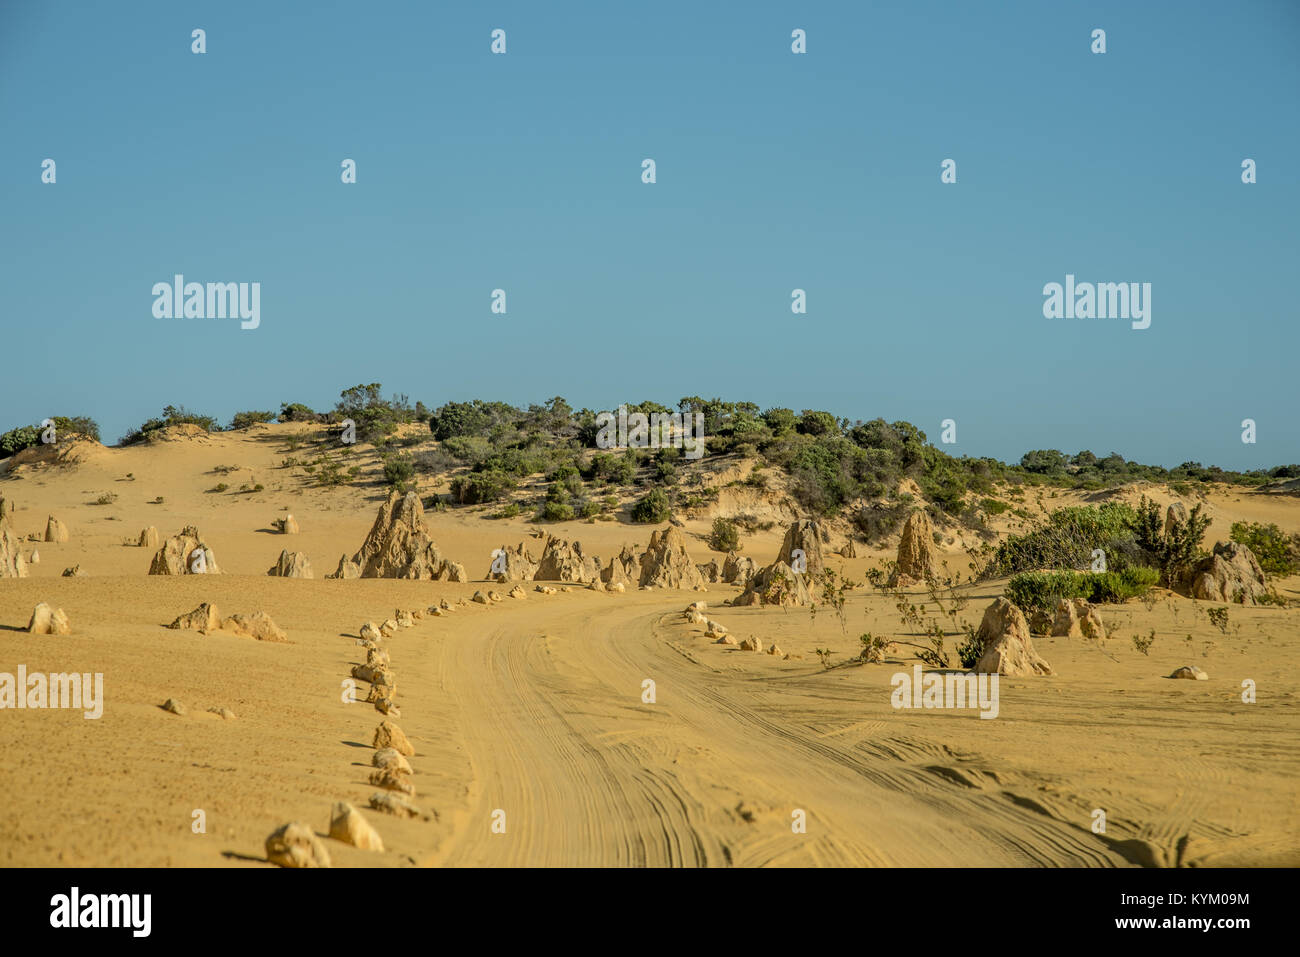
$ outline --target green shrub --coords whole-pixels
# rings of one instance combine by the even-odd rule
[[[574,510],[571,505],[553,501],[545,501],[538,516],[544,521],[568,521],[574,519]]]
[[[1198,504],[1193,508],[1185,522],[1174,519],[1166,533],[1161,510],[1157,504],[1143,496],[1139,505],[1134,525],[1137,544],[1151,557],[1153,563],[1160,571],[1162,583],[1172,588],[1183,577],[1202,554],[1201,541],[1210,523],[1210,518],[1201,514],[1202,506]]]
[[[1275,524],[1236,522],[1231,526],[1230,537],[1232,541],[1245,545],[1254,553],[1263,571],[1268,574],[1285,577],[1296,573],[1300,568],[1300,535],[1289,535]]]
[[[1133,545],[1136,513],[1130,506],[1118,501],[1096,506],[1073,506],[1055,510],[1028,533],[1009,536],[1000,542],[981,577],[987,578],[1046,568],[1080,569],[1092,566],[1094,550],[1100,548],[1105,553],[1109,570],[1119,570],[1128,565],[1141,563]]]
[[[739,531],[734,521],[716,517],[713,524],[709,542],[710,548],[716,551],[727,553],[740,550]]]
[[[23,426],[11,430],[0,436],[0,458],[8,457],[33,446],[40,444],[40,429],[35,426]]]
[[[1067,570],[1027,572],[1012,576],[1003,592],[1006,597],[1028,614],[1038,611],[1051,613],[1060,598],[1071,599],[1082,598],[1094,603],[1118,603],[1133,597],[1142,597],[1159,579],[1159,573],[1154,569],[1146,567],[1130,567],[1118,572],[1092,573]]]
[[[317,421],[319,417],[314,410],[302,403],[282,403],[278,418],[280,422],[312,422]]]
[[[645,524],[657,524],[668,520],[671,514],[670,502],[666,493],[659,489],[653,489],[633,506],[631,516],[633,521]]]
[[[497,501],[516,487],[516,480],[511,476],[502,472],[485,471],[458,477],[451,482],[450,489],[452,495],[459,504],[481,504]]]
[[[390,457],[384,461],[383,470],[384,480],[388,486],[402,489],[415,479],[415,465],[412,459],[405,455]]]
[[[235,414],[232,419],[228,430],[242,430],[254,424],[266,423],[274,421],[276,417],[275,413],[268,411],[243,411]]]

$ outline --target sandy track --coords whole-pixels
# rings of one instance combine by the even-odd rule
[[[846,719],[863,710],[863,700],[826,698],[827,679],[812,666],[777,679],[731,674],[705,665],[683,642],[692,641],[659,600],[579,600],[575,603],[551,601],[542,626],[533,600],[529,608],[500,606],[483,633],[450,634],[442,649],[442,676],[453,699],[474,777],[466,821],[433,862],[451,865],[569,866],[574,865],[949,865],[967,860],[998,864],[1125,864],[1084,828],[1064,822],[1033,801],[1019,802],[955,769],[951,754],[924,741],[860,741],[861,731],[888,724],[887,706],[874,723],[857,721],[855,734],[821,735],[799,718],[841,709]],[[641,703],[641,680],[655,679],[658,703]],[[808,833],[791,833],[791,811],[807,811]],[[506,833],[492,834],[489,818],[497,808],[506,812]]]

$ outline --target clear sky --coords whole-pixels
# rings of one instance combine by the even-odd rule
[[[1029,448],[1085,449],[1171,467],[1189,459],[1241,469],[1300,461],[1297,276],[1300,259],[1300,2],[980,2],[326,3],[92,3],[0,1],[0,431],[56,414],[91,414],[111,442],[170,402],[219,416],[296,401],[329,409],[343,388],[371,380],[432,406],[476,397],[525,404],[558,395],[593,409],[695,394],[916,423],[937,444],[944,417],[959,423],[954,453],[1017,459]],[[1043,286],[1070,273],[1080,281],[1152,283],[1152,326],[1139,332],[1122,320],[1045,319]],[[178,273],[191,282],[261,282],[261,323],[154,318],[152,286]],[[792,289],[807,290],[807,315],[790,312]],[[1242,419],[1257,420],[1258,443],[1241,443]],[[507,54],[490,53],[492,29],[506,30]],[[792,29],[807,30],[807,54],[791,53]],[[507,314],[491,314],[492,289],[507,291]],[[1242,159],[1256,160],[1258,183],[1241,183]],[[957,184],[940,183],[940,163],[956,160]],[[642,159],[657,161],[657,183],[641,183]],[[344,158],[357,161],[357,183],[339,181]],[[1106,30],[1106,54],[1090,52],[1092,29]],[[192,29],[206,30],[206,54],[191,53]],[[43,159],[57,161],[57,183],[41,183]]]

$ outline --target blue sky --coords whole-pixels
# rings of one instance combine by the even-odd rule
[[[0,431],[54,414],[91,414],[110,442],[172,402],[219,416],[296,401],[328,409],[344,387],[373,381],[431,405],[477,397],[525,404],[561,394],[577,408],[696,394],[916,423],[937,443],[942,418],[958,421],[957,453],[1016,460],[1030,448],[1088,449],[1171,466],[1190,459],[1240,469],[1300,461],[1296,366],[1300,119],[1300,4],[1292,2],[520,3],[5,3],[0,4],[0,352],[5,365]],[[260,281],[262,324],[154,318],[151,287],[179,272],[192,282]],[[1070,273],[1080,281],[1152,283],[1152,323],[1044,319],[1042,287]],[[790,313],[791,289],[807,290],[808,314]],[[507,30],[507,54],[490,54],[490,31]],[[790,53],[793,28],[807,30],[808,54]],[[507,315],[490,313],[492,289],[507,290]],[[1257,420],[1258,443],[1241,443],[1241,419]],[[1240,183],[1243,158],[1257,161],[1258,184]],[[939,183],[943,159],[957,160],[957,184]],[[1090,53],[1090,31],[1106,29],[1107,53]],[[340,183],[342,159],[357,161],[357,184]],[[206,29],[207,54],[190,53],[193,28]],[[643,158],[656,159],[658,183],[641,183]],[[40,183],[44,158],[56,159],[57,184]]]

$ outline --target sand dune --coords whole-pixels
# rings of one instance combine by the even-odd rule
[[[1234,608],[1226,635],[1182,596],[1103,607],[1113,640],[1035,639],[1056,677],[1003,680],[998,720],[981,720],[975,711],[894,710],[889,679],[916,662],[901,651],[882,664],[822,669],[814,649],[830,648],[841,663],[857,653],[860,632],[901,633],[891,601],[860,588],[847,601],[844,626],[832,611],[722,606],[738,589],[538,593],[423,619],[385,642],[400,682],[401,726],[414,745],[415,804],[437,816],[405,820],[369,810],[372,733],[383,717],[368,703],[343,701],[343,681],[366,654],[356,641],[361,623],[483,590],[492,549],[528,539],[532,525],[461,510],[426,515],[441,552],[469,569],[471,583],[322,579],[364,539],[385,490],[303,488],[281,469],[283,426],[122,449],[92,449],[71,462],[25,461],[0,482],[0,494],[16,502],[15,532],[39,533],[52,513],[70,527],[68,543],[22,543],[41,552],[28,578],[0,580],[0,672],[103,672],[106,704],[98,721],[69,710],[6,710],[0,717],[0,864],[265,866],[264,838],[283,823],[301,819],[325,836],[334,801],[352,802],[382,834],[382,854],[328,841],[335,866],[800,865],[1258,866],[1299,864],[1300,703],[1291,665],[1300,646],[1300,608]],[[223,575],[147,576],[153,550],[124,544],[152,524],[164,537],[195,524],[216,552]],[[167,629],[164,625],[206,600],[225,614],[265,610],[288,635],[287,644]],[[1300,499],[1230,490],[1211,493],[1211,542],[1239,518],[1300,528]],[[681,618],[682,607],[700,597],[736,637],[754,636],[791,654],[787,660],[715,644]],[[572,522],[551,528],[608,560],[623,543],[649,540],[648,526]],[[38,601],[65,609],[74,627],[71,636],[30,636],[23,628]],[[312,581],[265,576],[283,547],[306,552],[318,572]],[[748,538],[746,552],[767,563],[780,547],[781,527]],[[885,552],[859,549],[859,558],[827,562],[857,579]],[[968,587],[971,619],[1001,591],[1001,581]],[[709,559],[702,520],[684,528],[696,562]],[[1163,677],[1186,663],[1203,667],[1211,681],[1173,681]],[[279,536],[270,522],[292,512],[303,531]],[[1159,637],[1145,656],[1128,639],[1154,629]],[[1242,680],[1256,682],[1258,702],[1241,702]],[[1280,582],[1281,594],[1300,599],[1300,578]],[[1106,834],[1092,832],[1094,809],[1106,811]],[[183,717],[160,709],[169,697],[185,703]],[[942,556],[964,569],[964,557],[954,544]],[[193,832],[194,811],[204,811],[207,833]],[[643,702],[643,680],[654,681],[655,703]],[[806,816],[806,834],[791,831],[798,811]],[[1061,492],[1050,507],[1084,498]],[[60,577],[77,563],[88,577]]]

